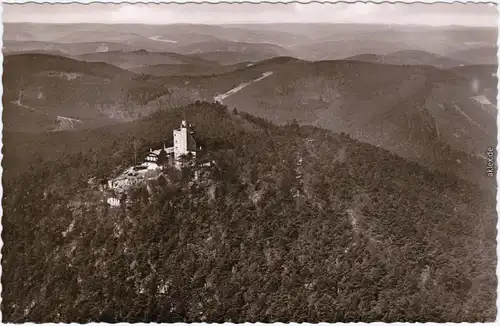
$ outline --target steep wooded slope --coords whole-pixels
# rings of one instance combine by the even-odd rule
[[[475,322],[492,321],[495,317],[495,196],[450,175],[434,173],[379,148],[322,129],[292,125],[278,127],[253,116],[228,112],[226,107],[205,103],[197,103],[188,107],[159,113],[148,119],[100,130],[52,133],[27,139],[18,134],[6,134],[4,160],[2,309],[4,321],[13,322],[86,322],[90,321],[167,322],[245,322],[304,321],[311,322],[394,321]],[[203,155],[218,162],[211,177],[195,184],[189,182],[189,169],[181,175],[173,174],[131,194],[132,204],[129,210],[112,210],[97,201],[98,195],[88,189],[87,178],[108,175],[115,169],[133,162],[133,142],[140,148],[160,145],[183,117],[196,124],[196,137],[205,150]]]

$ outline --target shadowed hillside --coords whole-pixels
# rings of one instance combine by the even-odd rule
[[[27,54],[9,55],[4,58],[4,72],[3,76],[4,90],[3,102],[5,111],[3,116],[7,118],[7,129],[16,130],[23,122],[19,115],[26,115],[30,111],[36,113],[33,118],[38,119],[35,115],[43,114],[54,120],[58,115],[82,120],[89,126],[102,125],[114,120],[116,122],[133,119],[148,114],[157,109],[157,106],[148,107],[148,103],[160,97],[167,99],[172,103],[180,104],[192,101],[182,95],[182,87],[186,87],[183,81],[138,75],[111,65],[99,62],[86,62],[70,59],[65,57],[42,54],[31,53]],[[18,113],[23,110],[27,113]],[[180,91],[177,85],[181,86]]]
[[[460,176],[484,181],[485,154],[487,147],[496,142],[495,108],[479,102],[497,94],[483,87],[472,88],[473,80],[466,75],[427,66],[406,66],[386,65],[349,61],[329,61],[310,63],[291,59],[287,61],[269,60],[232,74],[272,72],[272,75],[223,99],[223,103],[279,123],[285,123],[293,119],[303,124],[311,124],[339,132],[345,132],[360,140],[377,145],[429,166],[455,170]],[[483,74],[483,79],[489,82],[492,77]],[[220,80],[226,80],[226,76],[220,76]],[[478,172],[472,176],[471,169]]]

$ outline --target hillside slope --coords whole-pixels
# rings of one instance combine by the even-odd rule
[[[498,46],[490,46],[482,47],[476,47],[471,49],[467,49],[450,53],[449,56],[453,58],[474,64],[479,65],[491,65],[499,63],[497,58]]]
[[[45,54],[31,53],[27,54],[9,55],[5,57],[3,78],[4,92],[3,101],[5,110],[3,116],[7,118],[6,125],[7,129],[16,130],[24,122],[17,118],[30,112],[36,112],[47,115],[49,119],[54,119],[58,116],[73,118],[83,121],[90,126],[106,124],[113,120],[117,122],[136,118],[148,114],[157,109],[156,105],[148,106],[151,101],[161,96],[175,103],[181,104],[185,101],[190,102],[190,98],[185,100],[182,91],[185,86],[184,81],[177,79],[169,79],[138,75],[111,65],[99,62],[84,62],[64,57]],[[32,119],[39,120],[35,115]]]
[[[292,125],[277,127],[261,119],[244,114],[229,113],[226,107],[205,103],[198,103],[188,107],[159,113],[146,120],[93,131],[65,132],[34,136],[30,139],[18,134],[5,134],[4,160],[2,314],[7,322],[203,322],[325,322],[384,321],[483,322],[495,319],[495,197],[471,184],[450,176],[434,173],[383,150],[322,129]],[[183,172],[184,177],[175,174],[130,194],[132,202],[130,209],[109,209],[98,201],[99,196],[86,185],[88,178],[105,176],[133,161],[133,142],[141,149],[159,145],[183,117],[196,124],[196,138],[204,149],[201,156],[215,160],[217,167],[208,178],[194,184],[189,182],[189,169]]]
[[[403,50],[384,55],[362,54],[346,58],[345,60],[350,60],[368,62],[385,64],[396,65],[428,65],[446,69],[460,66],[465,64],[465,62],[424,51],[408,50]]]
[[[230,74],[236,79],[245,74],[253,79],[263,72],[270,71],[272,75],[229,96],[222,101],[226,104],[279,123],[285,123],[294,119],[303,124],[311,124],[338,132],[345,132],[362,141],[371,143],[435,168],[446,167],[456,170],[463,177],[471,177],[471,164],[477,172],[473,178],[484,181],[485,152],[496,140],[495,110],[491,107],[487,108],[480,101],[483,96],[493,104],[496,96],[488,85],[494,77],[483,74],[467,75],[426,66],[408,66],[386,65],[352,61],[327,61],[311,63],[291,59],[283,60],[276,58]],[[212,77],[213,84],[220,85],[228,80],[228,76]],[[480,80],[477,87],[471,87],[475,79]]]
[[[165,64],[151,65],[129,69],[133,72],[143,74],[155,76],[204,76],[226,74],[253,64],[249,62],[242,62],[231,65],[216,65],[194,64]]]
[[[213,101],[222,98],[225,104],[270,120],[276,123],[286,123],[295,119],[301,124],[313,125],[348,134],[362,141],[371,143],[432,168],[455,173],[460,176],[487,185],[493,181],[484,174],[487,148],[495,145],[496,125],[496,76],[492,75],[494,66],[471,66],[443,70],[428,66],[412,65],[388,65],[346,60],[309,62],[289,57],[279,57],[252,64],[232,66],[227,71],[223,69],[210,76],[197,76],[196,69],[191,76],[159,76],[137,75],[113,66],[100,63],[87,63],[54,56],[29,54],[6,57],[4,79],[5,91],[4,102],[6,110],[17,112],[7,114],[9,130],[26,130],[17,110],[27,110],[16,103],[22,92],[22,105],[51,114],[52,119],[61,116],[87,121],[99,121],[104,125],[109,118],[118,121],[136,119],[160,109],[167,109],[199,100]],[[26,62],[28,68],[20,67]],[[44,124],[36,118],[38,124]]]

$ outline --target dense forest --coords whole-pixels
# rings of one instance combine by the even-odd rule
[[[95,130],[65,131],[44,134],[4,133],[4,172],[2,278],[2,314],[6,322],[283,322],[479,322],[494,321],[496,314],[496,219],[494,194],[449,174],[434,172],[377,147],[356,141],[345,135],[293,123],[277,126],[263,119],[217,104],[198,102],[188,106],[158,112],[142,120]],[[185,168],[181,175],[170,174],[132,192],[130,207],[112,209],[99,201],[99,192],[91,189],[87,181],[92,177],[105,178],[133,163],[135,146],[141,153],[171,140],[171,132],[183,118],[195,124],[197,141],[203,148],[199,158],[214,160],[216,165],[208,176],[196,182],[187,176],[194,171]]]

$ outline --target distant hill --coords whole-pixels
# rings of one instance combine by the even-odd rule
[[[463,50],[450,53],[448,56],[452,58],[473,64],[480,65],[497,65],[498,63],[497,55],[498,49],[496,46],[490,46],[488,47],[482,47]]]
[[[145,49],[149,51],[168,52],[177,52],[176,49],[196,43],[217,43],[234,42],[254,44],[272,44],[292,52],[286,53],[281,52],[275,55],[294,56],[313,61],[344,58],[365,53],[386,54],[402,50],[420,50],[447,56],[454,52],[485,47],[494,47],[497,39],[497,28],[491,28],[452,26],[437,27],[411,25],[413,26],[365,24],[328,24],[324,23],[314,24],[289,23],[273,24],[240,24],[223,26],[196,24],[169,24],[167,28],[161,25],[115,24],[66,24],[4,23],[4,42],[17,41],[42,41],[56,43],[115,43],[122,44],[124,48],[112,50],[132,50]],[[485,61],[470,61],[475,64],[488,63]],[[450,57],[462,61],[468,61],[466,58]],[[202,51],[213,52],[217,49]],[[93,52],[87,51],[78,54]]]
[[[451,71],[466,78],[470,81],[471,86],[471,90],[476,93],[485,93],[489,101],[495,104],[497,100],[497,85],[498,81],[497,72],[497,64],[490,65],[470,65],[459,67],[454,67]]]
[[[487,90],[479,88],[473,93],[471,86],[472,80],[465,76],[428,66],[407,66],[385,65],[352,61],[328,61],[312,63],[291,60],[287,62],[268,61],[233,73],[227,76],[214,77],[212,83],[218,85],[227,80],[246,74],[248,79],[257,78],[262,72],[273,71],[272,75],[227,97],[223,103],[279,123],[297,119],[299,123],[311,124],[339,132],[345,132],[361,140],[389,149],[402,156],[425,162],[435,167],[443,166],[441,159],[450,160],[446,165],[462,176],[487,181],[483,169],[487,144],[494,144],[496,137],[495,115],[493,111],[480,109],[484,106],[475,97],[479,95],[489,96]],[[477,172],[474,177],[468,172],[472,164]],[[449,145],[453,153],[449,152]]]
[[[150,59],[149,65],[178,63],[189,64],[211,61],[209,64],[217,63],[227,65],[250,61],[254,62],[285,55],[291,55],[290,51],[277,45],[261,43],[252,43],[215,40],[188,44],[167,42],[160,38],[154,37],[143,42],[122,42],[114,41],[62,43],[41,41],[4,41],[4,53],[15,54],[33,52],[67,56],[87,61],[102,61],[122,67],[126,69],[146,65]]]
[[[428,65],[446,69],[466,64],[465,62],[453,59],[443,56],[423,51],[411,50],[403,50],[384,55],[362,54],[346,58],[344,60],[352,60],[385,64],[404,65]]]
[[[216,61],[226,64],[232,64],[245,61],[258,61],[275,57],[291,55],[290,51],[277,45],[265,43],[232,42],[227,41],[210,41],[191,44],[177,48],[176,52],[184,54],[190,54],[197,55],[202,58],[207,60]],[[235,58],[231,59],[232,55]]]
[[[214,64],[210,65],[202,64],[164,64],[150,65],[128,69],[136,73],[145,74],[155,76],[202,76],[213,75],[226,74],[239,69],[242,69],[253,64],[249,62],[243,62],[230,65],[223,65]]]
[[[472,93],[472,98],[477,101],[483,110],[489,111],[492,116],[497,116],[497,99],[498,89],[497,64],[494,65],[471,65],[453,68],[452,71],[457,74],[465,77],[469,82],[470,89]]]
[[[217,65],[219,63],[212,61],[204,60],[196,57],[166,52],[152,52],[143,49],[135,51],[113,51],[84,54],[77,57],[80,60],[91,62],[105,62],[119,67],[124,69],[128,69],[158,65],[186,65],[209,66]]]
[[[108,42],[86,42],[64,43],[47,42],[37,41],[4,41],[4,52],[9,54],[13,53],[34,52],[38,53],[43,52],[53,54],[61,53],[67,56],[73,56],[91,53],[111,51],[130,51],[137,50],[137,48],[128,44]]]
[[[131,50],[144,48],[151,51],[167,51],[172,49],[171,45],[153,40],[149,37],[146,26],[145,34],[140,31],[137,32],[133,30],[141,28],[136,25],[122,26],[122,28],[112,25],[90,24],[51,24],[7,23],[5,26],[5,35],[4,40],[12,46],[24,46],[30,43],[40,41],[62,47],[81,44],[98,44],[121,45],[110,50]],[[85,51],[77,54],[93,52],[91,51]]]
[[[149,102],[161,96],[168,99],[183,98],[183,95],[177,95],[175,85],[185,83],[178,81],[137,75],[109,64],[98,62],[83,62],[64,57],[51,55],[30,53],[31,54],[7,55],[4,59],[4,72],[3,77],[4,93],[3,102],[5,111],[30,111],[48,115],[49,119],[54,120],[59,116],[74,118],[83,121],[92,125],[126,120],[133,119],[144,114],[148,114],[158,108],[146,106]],[[20,117],[29,113],[9,113],[4,111],[4,116],[7,120],[6,128],[16,128],[24,123]]]
[[[30,54],[44,54],[49,55],[60,56],[68,58],[73,58],[73,55],[69,54],[68,52],[57,49],[53,49],[47,48],[49,49],[30,50],[12,51],[5,49],[4,50],[3,54],[6,55]]]
[[[206,60],[213,61],[223,65],[234,65],[247,62],[256,62],[268,59],[279,56],[281,56],[269,53],[249,52],[225,51],[216,51],[212,52],[206,52],[198,54],[193,54],[193,56],[201,59]]]
[[[349,57],[343,59],[345,60],[358,61],[365,62],[380,63],[384,63],[384,60],[385,56],[383,55],[371,54],[365,53],[363,54],[356,55]]]
[[[146,120],[94,130],[31,135],[6,133],[4,137],[4,168],[2,280],[7,285],[2,291],[2,317],[9,322],[176,322],[345,322],[363,321],[488,322],[495,319],[496,218],[494,193],[483,192],[474,185],[449,175],[434,173],[387,151],[323,129],[293,125],[279,127],[253,116],[233,112],[222,106],[205,103],[197,103],[189,106],[158,113]],[[198,158],[215,160],[216,166],[210,175],[196,183],[190,182],[192,170],[186,169],[180,174],[170,171],[167,176],[128,193],[131,203],[129,209],[111,209],[101,202],[101,195],[87,184],[90,178],[108,176],[134,162],[134,145],[142,151],[171,140],[171,132],[183,117],[196,125],[196,139],[204,147]]]
[[[302,59],[311,61],[332,60],[336,60],[367,53],[378,55],[385,55],[397,51],[410,49],[410,46],[400,42],[376,40],[358,40],[354,39],[340,40],[337,39],[296,46],[291,49],[293,51],[294,55]]]
[[[42,40],[47,42],[66,43],[93,42],[117,42],[150,49],[146,46],[156,47],[160,50],[166,51],[171,50],[177,46],[210,41],[223,41],[257,43],[288,44],[308,40],[308,37],[285,31],[267,30],[257,30],[248,27],[207,25],[203,24],[169,24],[167,28],[163,25],[128,24],[68,24],[64,25],[52,24],[24,23],[5,23],[4,40],[25,41]],[[163,43],[162,40],[169,40]]]
[[[313,40],[294,45],[290,49],[294,51],[294,55],[306,60],[316,61],[321,60],[331,60],[344,58],[365,53],[383,55],[403,50],[416,50],[439,54],[461,61],[468,61],[463,58],[450,56],[454,52],[484,47],[494,47],[497,41],[497,28],[493,27],[488,28],[478,27],[448,26],[439,27],[418,25],[405,26],[399,25],[349,24],[312,24],[304,28],[299,25],[289,24],[275,24],[270,27],[299,34],[311,35]],[[473,63],[482,63],[473,61]]]

